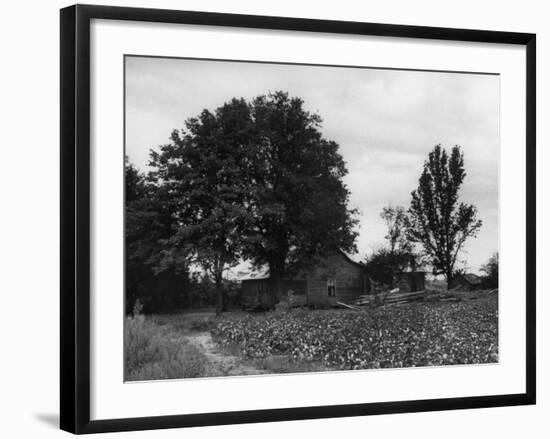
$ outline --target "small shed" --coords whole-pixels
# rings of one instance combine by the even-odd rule
[[[420,291],[425,289],[425,277],[426,273],[423,271],[416,271],[412,272],[399,272],[394,274],[394,287],[399,288],[399,292],[411,292]]]
[[[464,291],[471,291],[480,289],[482,284],[482,279],[475,274],[471,273],[467,273],[463,274],[458,274],[454,276],[451,280],[448,285],[448,289],[454,289]]]

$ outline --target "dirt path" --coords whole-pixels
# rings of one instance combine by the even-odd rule
[[[249,375],[258,375],[268,373],[267,371],[244,364],[242,359],[236,356],[226,354],[220,351],[216,344],[213,340],[209,332],[194,332],[186,335],[187,339],[204,353],[210,364],[212,370],[209,371],[208,375],[213,376],[226,376]]]

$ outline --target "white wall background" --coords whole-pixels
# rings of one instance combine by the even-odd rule
[[[66,434],[58,430],[58,366],[59,198],[58,194],[59,92],[59,28],[58,9],[71,3],[60,1],[41,2],[33,0],[3,4],[0,29],[1,34],[0,103],[1,114],[0,209],[0,433],[4,437],[59,437]],[[351,0],[327,1],[283,0],[264,2],[249,0],[221,0],[93,1],[89,3],[303,17],[528,32],[537,32],[538,78],[538,271],[542,274],[550,259],[542,250],[550,246],[549,234],[543,232],[545,188],[550,190],[550,179],[542,174],[549,164],[542,147],[546,143],[548,130],[543,124],[549,117],[550,89],[544,79],[549,77],[550,57],[550,31],[545,2],[526,0],[520,2],[478,1],[443,2],[435,0],[355,1]],[[443,438],[485,437],[514,438],[524,436],[535,438],[547,437],[550,428],[546,417],[550,411],[550,380],[544,378],[544,369],[548,367],[550,325],[542,318],[550,313],[549,302],[544,300],[544,280],[539,275],[538,294],[539,401],[538,406],[307,421],[119,434],[111,437],[155,437],[224,438],[269,438],[315,436],[324,438],[369,436],[379,438]]]

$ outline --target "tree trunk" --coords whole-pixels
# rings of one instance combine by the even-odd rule
[[[274,259],[269,262],[269,268],[271,296],[271,305],[274,306],[281,298],[283,294],[284,264],[284,260],[278,259]]]
[[[447,289],[449,289],[449,286],[451,282],[452,278],[452,269],[448,268],[446,270],[446,274],[445,274],[447,282]]]
[[[396,268],[395,258],[394,243],[392,243],[390,251],[390,265],[391,270],[390,285],[390,289],[394,289],[395,287],[395,276],[397,271]]]
[[[216,302],[216,316],[220,316],[222,314],[223,308],[223,294],[222,275],[222,271],[220,270],[215,273],[215,280]]]

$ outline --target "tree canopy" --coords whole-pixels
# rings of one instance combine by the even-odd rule
[[[234,99],[218,108],[214,113],[204,109],[198,117],[187,119],[184,130],[172,132],[171,143],[160,147],[160,152],[151,152],[150,166],[153,170],[150,177],[172,212],[173,234],[163,241],[165,259],[175,251],[185,253],[191,263],[197,263],[213,275],[218,292],[217,313],[221,313],[223,305],[222,288],[222,278],[224,270],[237,263],[242,255],[244,241],[250,230],[252,219],[249,166],[255,155],[254,129],[248,104],[242,99]]]
[[[271,278],[275,284],[288,272],[295,272],[326,252],[337,248],[347,251],[353,251],[356,234],[353,230],[356,223],[354,219],[355,211],[348,208],[350,192],[343,182],[347,169],[336,142],[325,139],[320,132],[321,120],[320,116],[305,110],[302,99],[289,97],[287,93],[278,92],[255,98],[250,104],[258,136],[258,152],[254,185],[255,229],[248,242],[247,256],[257,265],[268,265]]]
[[[172,235],[172,218],[169,206],[164,202],[156,187],[150,184],[146,176],[138,170],[126,159],[125,174],[125,242],[126,264],[126,306],[127,312],[131,310],[137,297],[145,304],[147,311],[153,311],[172,306],[182,305],[181,289],[188,281],[186,259],[172,251],[172,258],[163,257],[161,242]],[[162,268],[156,267],[162,260]]]
[[[406,234],[406,229],[408,224],[407,211],[403,206],[395,206],[390,205],[383,207],[380,216],[386,224],[387,229],[387,233],[385,237],[389,244],[390,252],[394,252],[399,250],[404,251],[410,250],[410,243],[407,239]]]

